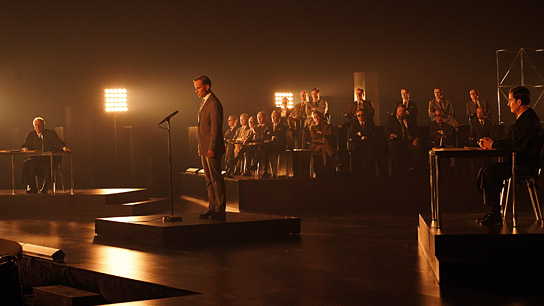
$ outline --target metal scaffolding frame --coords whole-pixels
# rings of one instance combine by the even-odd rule
[[[496,50],[497,76],[497,97],[498,119],[499,123],[502,123],[501,112],[501,96],[508,100],[508,93],[509,89],[520,85],[529,88],[544,88],[544,79],[538,71],[536,66],[529,56],[532,53],[539,53],[544,52],[544,49],[524,48],[520,48],[519,50],[507,49]],[[500,68],[500,54],[505,53],[515,54],[514,58],[505,73],[501,77]],[[520,83],[516,84],[505,84],[507,78],[517,63],[519,63],[520,73]],[[525,72],[526,66],[529,66],[539,79],[536,84],[525,84]],[[543,89],[533,105],[533,109],[539,103],[544,94],[544,90]]]

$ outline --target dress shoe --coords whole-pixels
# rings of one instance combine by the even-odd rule
[[[498,225],[502,224],[502,215],[501,217],[500,213],[490,213],[488,217],[484,220],[481,221],[480,224],[486,226],[491,226]]]
[[[26,194],[36,194],[38,193],[36,189],[30,188],[32,189],[28,189],[24,192],[26,192]]]
[[[224,220],[222,221],[226,220],[226,213],[224,212],[220,213],[213,213],[210,218],[210,219],[215,220]]]
[[[483,216],[479,218],[478,217],[475,221],[478,223],[480,223],[485,220],[490,216],[491,212],[486,213],[484,216]]]
[[[197,216],[201,219],[208,219],[215,213],[213,212],[208,210],[206,213],[202,213]]]
[[[40,190],[39,192],[42,194],[47,194],[48,192],[48,186],[46,185],[44,185]]]

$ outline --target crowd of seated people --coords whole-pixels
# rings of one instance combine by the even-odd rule
[[[496,133],[489,102],[479,97],[479,93],[475,88],[469,91],[470,100],[466,102],[466,112],[468,127],[460,124],[456,117],[451,101],[445,97],[442,89],[437,87],[434,91],[434,98],[428,102],[429,121],[428,126],[428,142],[421,143],[422,129],[418,125],[418,105],[410,99],[410,91],[406,88],[400,89],[401,101],[396,104],[383,128],[383,134],[378,134],[374,121],[375,110],[371,101],[364,99],[364,90],[360,88],[356,89],[356,100],[349,103],[345,114],[346,122],[335,128],[329,123],[328,102],[322,99],[318,87],[311,90],[309,99],[308,92],[304,90],[300,92],[300,102],[289,110],[287,97],[282,100],[282,105],[272,112],[269,119],[265,112],[259,112],[255,118],[245,113],[240,115],[240,127],[237,126],[238,119],[231,114],[228,118],[229,127],[225,133],[227,175],[257,175],[261,177],[270,177],[277,166],[278,155],[288,149],[299,149],[310,152],[312,163],[316,173],[329,173],[338,171],[341,161],[339,151],[343,148],[349,155],[347,170],[353,175],[373,176],[377,174],[377,160],[384,151],[377,148],[378,143],[385,143],[389,171],[390,175],[408,175],[415,172],[420,164],[418,161],[423,151],[432,147],[456,147],[462,145],[478,146],[477,141],[484,137],[495,138]],[[466,139],[459,140],[459,130],[462,126],[467,132]],[[346,143],[342,145],[337,135],[338,131],[344,132]],[[451,159],[450,166],[455,167],[455,161]]]

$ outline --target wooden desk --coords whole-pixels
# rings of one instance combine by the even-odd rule
[[[12,190],[12,194],[15,194],[15,165],[14,158],[21,155],[26,156],[50,156],[50,162],[51,180],[53,180],[54,173],[53,162],[53,157],[66,155],[70,156],[70,194],[73,195],[74,193],[73,168],[73,161],[71,152],[49,152],[29,151],[25,152],[17,150],[0,150],[0,155],[7,155],[11,156],[11,170]],[[56,194],[56,185],[54,182],[52,185],[52,194]]]
[[[486,150],[479,148],[466,147],[464,148],[434,148],[429,151],[430,186],[431,196],[431,227],[440,229],[441,224],[440,205],[440,188],[439,165],[439,158],[469,158],[502,157],[512,156],[512,187],[512,197],[513,201],[512,205],[513,213],[513,227],[517,227],[516,204],[516,196],[515,192],[516,180],[515,164],[516,156],[516,152],[493,150],[494,149]]]

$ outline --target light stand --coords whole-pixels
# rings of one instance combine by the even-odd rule
[[[184,219],[180,216],[176,217],[174,215],[174,206],[173,191],[172,168],[172,161],[171,146],[170,123],[170,119],[178,113],[177,109],[176,111],[171,114],[161,121],[159,124],[159,128],[166,129],[168,134],[168,150],[169,158],[168,156],[169,172],[169,184],[170,192],[171,212],[170,216],[163,216],[162,219],[163,222],[180,222]],[[160,125],[165,122],[167,123],[166,128],[160,127]]]

